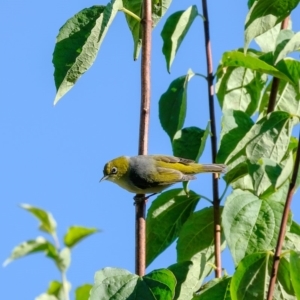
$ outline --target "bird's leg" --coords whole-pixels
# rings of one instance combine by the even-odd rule
[[[133,199],[134,199],[134,205],[135,205],[140,202],[143,201],[147,202],[150,197],[158,193],[154,193],[152,194],[148,195],[150,196],[146,196],[139,194],[135,195]]]

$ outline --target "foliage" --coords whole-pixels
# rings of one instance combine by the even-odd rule
[[[248,2],[249,10],[245,24],[245,48],[225,51],[216,70],[216,93],[222,113],[222,122],[217,162],[226,164],[229,169],[224,179],[230,193],[222,204],[222,248],[229,247],[236,269],[232,277],[225,274],[222,278],[206,279],[214,267],[214,206],[209,206],[198,211],[197,205],[203,196],[186,188],[169,190],[161,194],[153,201],[147,216],[147,260],[148,265],[173,242],[177,243],[177,262],[167,268],[156,270],[142,277],[122,269],[106,268],[97,272],[89,299],[187,299],[265,299],[272,271],[272,266],[286,198],[293,170],[298,140],[292,136],[294,127],[300,122],[300,62],[291,56],[294,51],[300,51],[300,32],[280,28],[280,24],[299,4],[299,0],[252,0]],[[59,31],[53,56],[55,82],[57,90],[54,104],[66,93],[93,63],[105,36],[117,12],[121,11],[125,13],[127,24],[134,41],[134,60],[138,57],[142,39],[141,30],[142,0],[126,1],[112,0],[105,6],[94,6],[83,10],[67,21]],[[205,130],[196,126],[184,127],[188,102],[188,82],[200,78],[191,70],[172,81],[159,100],[159,119],[170,140],[174,155],[196,160],[200,158],[210,132],[210,119]],[[300,299],[300,290],[298,276],[300,269],[300,225],[296,223],[290,213],[274,291],[274,299]],[[65,273],[69,264],[71,248],[84,237],[97,230],[72,226],[64,237],[65,249],[61,249],[43,238],[28,241],[15,248],[6,263],[31,253],[42,252],[55,262],[60,272]],[[169,72],[179,49],[195,20],[199,15],[197,6],[193,5],[184,11],[175,12],[168,17],[161,33],[163,41],[163,53]],[[50,214],[29,206],[23,206],[41,221],[40,229],[48,233],[56,240],[55,222]],[[68,290],[67,282],[52,282],[46,294],[41,295],[39,299],[62,299],[61,292]],[[154,27],[162,17],[171,4],[170,0],[152,0]],[[83,286],[76,291],[76,299],[84,299],[87,292],[91,286]],[[273,86],[276,80],[280,80],[274,97]],[[255,50],[249,47],[254,39],[258,46]]]

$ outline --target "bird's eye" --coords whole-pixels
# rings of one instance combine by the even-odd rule
[[[113,167],[111,170],[111,174],[116,174],[118,170],[116,167]]]

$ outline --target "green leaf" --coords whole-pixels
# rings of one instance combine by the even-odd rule
[[[191,299],[193,300],[209,300],[216,299],[231,300],[230,293],[230,285],[231,277],[223,276],[225,277],[220,278],[216,278],[210,281],[203,286],[201,288],[200,293],[196,293],[198,294]]]
[[[173,299],[175,292],[176,279],[172,272],[166,269],[155,270],[144,277],[140,277],[125,270],[112,268],[105,268],[95,273],[95,282],[90,295],[90,300],[109,299],[124,299],[131,300],[138,299],[149,300],[164,299],[169,300]]]
[[[197,286],[199,283],[200,268],[200,264],[194,261],[188,261],[184,262],[178,263],[172,265],[167,268],[172,271],[176,278],[177,284],[176,283],[175,295],[174,299],[179,300],[191,299],[195,290],[196,290]]]
[[[98,53],[101,44],[118,10],[122,5],[122,0],[110,0],[112,1],[105,6],[94,6],[84,9],[76,14],[65,23],[60,30],[56,40],[56,44],[53,55],[53,62],[55,69],[54,75],[57,92],[54,102],[55,105],[65,93],[66,94],[73,86],[76,82],[92,65]]]
[[[231,110],[227,110],[229,111],[224,111],[222,119],[222,126],[220,147],[217,156],[217,163],[223,163],[228,160],[228,158],[235,149],[239,149],[240,142],[247,134],[253,126],[253,122],[251,118],[245,113],[241,111]]]
[[[172,144],[173,152],[174,156],[181,157],[193,160],[198,161],[204,149],[207,137],[210,133],[210,129],[209,124],[205,131],[197,127],[188,127],[181,130],[177,131],[173,138]]]
[[[276,41],[276,47],[274,51],[274,64],[275,64],[282,59],[285,58],[285,57],[288,52],[289,51],[286,51],[282,52],[282,51],[290,40],[291,40],[294,35],[293,31],[292,30],[284,29],[286,30],[281,30],[278,35]],[[280,57],[278,60],[278,56],[280,56]]]
[[[90,228],[79,226],[72,226],[70,227],[69,227],[67,232],[64,237],[64,244],[68,247],[70,248],[74,246],[78,243],[84,238],[87,237],[92,234],[99,232],[100,231],[96,228]]]
[[[276,47],[276,43],[279,32],[280,34],[281,28],[281,24],[277,24],[277,25],[271,28],[262,34],[258,36],[256,36],[255,41],[260,47],[262,52],[266,53],[271,52],[269,53],[273,52]]]
[[[193,71],[189,71],[187,75],[178,78],[172,81],[168,89],[161,97],[159,101],[159,116],[161,125],[165,131],[166,131],[170,138],[172,140],[176,132],[181,129],[184,123],[186,115],[187,97],[187,90],[188,82],[194,75]]]
[[[70,248],[66,247],[65,246],[60,252],[56,260],[57,267],[58,267],[60,271],[65,272],[68,268],[71,262],[71,253]]]
[[[226,110],[239,110],[244,112],[250,116],[256,112],[261,95],[263,89],[267,80],[267,76],[256,71],[242,67],[228,67],[225,72],[218,72],[218,79],[216,87],[216,91],[220,105],[223,111]]]
[[[146,262],[147,266],[177,238],[182,226],[190,216],[194,210],[200,198],[200,196],[190,190],[188,197],[182,189],[173,189],[162,193],[153,201],[147,213],[146,240]]]
[[[54,280],[56,281],[51,281],[49,284],[48,291],[47,289],[47,294],[57,296],[55,297],[59,298],[59,295],[62,287],[62,283],[58,281]]]
[[[137,60],[140,52],[142,41],[142,26],[140,21],[130,15],[125,13],[125,17],[133,38],[134,44],[134,55],[133,53],[134,60]],[[172,0],[152,0],[152,19],[153,23],[152,25],[153,29],[156,26],[171,4]],[[124,9],[125,8],[133,13],[137,16],[142,19],[142,0],[123,0]]]
[[[223,67],[243,67],[255,71],[268,74],[278,78],[295,84],[295,82],[288,76],[273,66],[269,64],[257,57],[253,56],[253,54],[251,53],[243,54],[242,52],[238,51],[233,51],[229,52],[225,52],[223,55],[222,59],[222,63]]]
[[[242,260],[244,256],[252,253],[261,251],[272,250],[276,245],[283,209],[284,203],[270,200],[262,200],[248,191],[234,190],[232,194],[227,197],[222,215],[222,222],[226,239],[234,261],[236,265]]]
[[[40,230],[48,233],[51,234],[55,233],[56,229],[56,222],[51,213],[48,212],[39,208],[32,206],[28,204],[21,204],[20,207],[28,211],[34,215],[40,222],[39,227]]]
[[[214,235],[213,237],[214,228],[213,207],[209,207],[198,211],[192,214],[189,218],[184,224],[179,234],[177,245],[177,257],[178,262],[181,262],[191,260],[193,256],[199,253],[204,253],[208,261],[214,254]]]
[[[43,237],[39,237],[35,239],[37,240],[30,240],[22,243],[14,248],[9,258],[4,261],[3,266],[9,265],[8,264],[12,261],[30,254],[40,252],[44,252],[47,257],[54,259],[56,259],[58,254],[53,244],[52,244],[44,238]]]
[[[277,69],[287,76],[294,85],[296,89],[299,98],[300,84],[300,62],[291,58],[288,57],[278,62],[276,66]]]
[[[193,5],[184,11],[178,11],[169,16],[162,30],[161,34],[163,41],[163,47],[162,51],[166,60],[168,73],[170,69],[176,54],[182,42],[190,28],[193,22],[198,15],[197,5]]]
[[[299,32],[295,34],[291,31],[290,32],[291,36],[290,39],[288,39],[284,45],[284,47],[280,47],[280,49],[278,49],[277,57],[275,63],[275,64],[279,62],[282,59],[286,57],[286,55],[292,52],[300,50],[300,32]]]
[[[245,257],[239,264],[232,278],[230,286],[231,296],[232,300],[249,299],[253,299],[262,300],[266,299],[266,295],[268,288],[273,261],[273,257],[270,252],[261,252],[259,253],[254,253]],[[285,258],[281,258],[278,271],[278,275],[273,295],[274,299],[295,300],[294,293],[290,280],[289,265]]]
[[[287,17],[291,12],[298,4],[299,0],[271,0],[267,1],[256,1],[250,10],[248,14],[246,19],[245,30],[245,45],[244,47],[246,52],[250,42],[254,37],[258,36],[272,28],[277,24]]]
[[[90,284],[86,284],[79,286],[75,291],[75,300],[89,300],[90,292],[92,288],[92,285]]]
[[[290,266],[291,280],[297,299],[300,299],[300,284],[299,280],[300,262],[300,252],[291,251],[290,256]]]

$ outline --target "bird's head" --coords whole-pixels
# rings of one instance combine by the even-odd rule
[[[100,179],[100,182],[104,180],[108,180],[114,182],[118,182],[123,176],[127,174],[129,167],[129,157],[125,156],[122,156],[112,160],[105,164],[103,171],[104,176]]]

